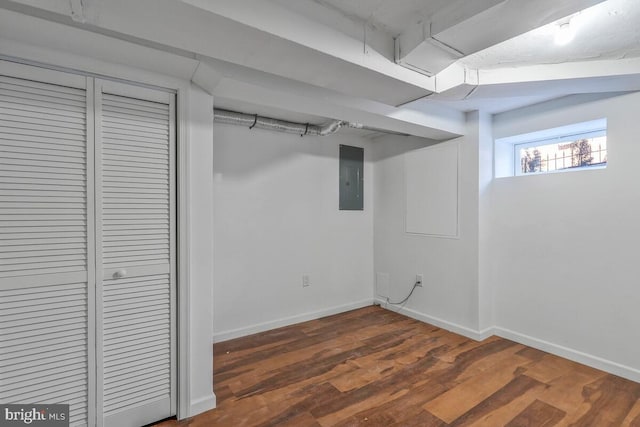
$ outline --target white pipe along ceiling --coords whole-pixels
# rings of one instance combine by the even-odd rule
[[[363,128],[361,126],[338,120],[334,120],[320,126],[307,123],[307,124],[296,123],[272,118],[232,111],[224,109],[214,109],[214,122],[244,126],[251,129],[256,128],[293,134],[297,134],[301,136],[327,136],[338,132],[341,127],[346,126]]]

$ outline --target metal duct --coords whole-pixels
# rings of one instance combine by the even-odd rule
[[[249,127],[251,129],[255,127],[262,129],[282,132],[301,135],[327,136],[336,133],[342,126],[350,126],[346,121],[335,120],[321,126],[309,124],[305,124],[297,123],[265,117],[221,109],[214,109],[214,121],[221,123],[232,124]]]
[[[375,132],[385,133],[394,135],[409,136],[409,134],[391,131],[387,130],[363,125],[364,124],[338,120],[334,120],[320,126],[311,124],[298,123],[249,114],[223,109],[214,108],[214,121],[220,123],[232,124],[234,125],[245,126],[251,129],[255,127],[263,129],[300,135],[327,136],[338,132],[340,128],[345,127]]]

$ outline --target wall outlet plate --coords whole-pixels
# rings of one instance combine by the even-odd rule
[[[309,275],[303,275],[302,278],[302,285],[303,287],[307,287],[310,286],[310,279]]]
[[[421,287],[422,287],[424,282],[424,278],[423,274],[416,274],[416,286]]]

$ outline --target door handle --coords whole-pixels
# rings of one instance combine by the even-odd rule
[[[113,275],[114,278],[118,279],[126,277],[127,272],[125,269],[121,269],[121,270],[116,271]]]

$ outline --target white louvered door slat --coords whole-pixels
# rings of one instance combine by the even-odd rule
[[[70,403],[71,426],[89,425],[95,416],[95,393],[90,392],[95,386],[95,370],[92,364],[94,334],[91,320],[94,316],[95,256],[93,233],[94,220],[93,201],[88,196],[93,187],[93,126],[88,113],[93,107],[93,92],[87,90],[90,79],[53,72],[44,74],[30,67],[0,61],[0,403]],[[49,82],[29,80],[31,75]]]
[[[174,94],[8,62],[0,59],[0,403],[69,403],[71,426],[138,426],[176,414],[175,243],[175,103]]]
[[[171,94],[103,81],[96,81],[96,168],[97,186],[96,199],[98,251],[98,361],[98,399],[102,404],[102,412],[97,423],[106,426],[134,426],[146,424],[175,414],[175,249],[175,237],[174,98]]]

